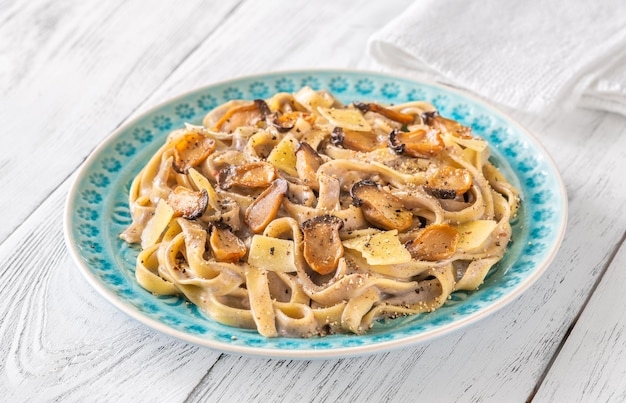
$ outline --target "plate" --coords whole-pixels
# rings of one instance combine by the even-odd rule
[[[448,87],[403,77],[369,72],[337,70],[314,70],[272,73],[235,79],[195,90],[155,107],[112,133],[87,159],[75,179],[66,203],[64,230],[68,247],[84,277],[102,296],[128,315],[150,327],[181,340],[228,353],[279,358],[309,359],[346,357],[386,351],[425,341],[461,328],[489,315],[521,294],[543,273],[555,255],[564,234],[567,210],[567,198],[559,173],[547,152],[531,134],[498,110],[468,95]],[[140,287],[135,280],[134,270],[138,247],[128,245],[118,237],[130,221],[127,196],[131,181],[162,143],[168,133],[186,122],[200,124],[203,116],[214,107],[228,100],[266,98],[278,91],[292,92],[306,85],[318,89],[328,89],[342,101],[365,100],[388,104],[419,100],[431,101],[444,116],[450,117],[472,128],[476,134],[486,139],[492,148],[492,160],[509,180],[521,190],[523,204],[513,224],[513,242],[502,261],[493,268],[478,291],[455,292],[446,304],[435,312],[379,322],[368,334],[358,336],[342,334],[305,339],[285,338],[264,338],[255,331],[229,327],[212,321],[193,305],[178,297],[158,297]]]

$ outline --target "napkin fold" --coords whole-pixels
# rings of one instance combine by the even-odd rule
[[[369,40],[368,49],[374,59],[387,68],[463,88],[490,100],[507,106],[532,112],[539,112],[561,107],[582,107],[609,111],[626,115],[626,3],[622,0],[538,0],[516,1],[488,0],[478,1],[434,0],[419,0],[373,35]]]

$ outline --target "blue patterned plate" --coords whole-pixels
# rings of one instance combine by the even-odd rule
[[[237,79],[213,85],[188,93],[156,107],[117,130],[92,153],[79,172],[66,202],[65,233],[68,246],[80,270],[92,286],[119,309],[152,328],[186,341],[229,353],[284,358],[335,358],[385,351],[428,340],[483,318],[517,297],[537,279],[553,259],[563,237],[566,222],[567,198],[559,173],[545,150],[533,136],[499,111],[465,94],[444,86],[376,73],[338,70],[317,70],[267,74]],[[522,192],[523,204],[514,224],[514,240],[504,259],[492,270],[479,290],[472,292],[456,292],[444,306],[435,312],[380,322],[368,334],[360,336],[339,334],[320,338],[301,339],[283,338],[266,339],[254,331],[233,328],[213,322],[192,305],[177,297],[157,297],[141,288],[135,281],[134,269],[138,248],[129,246],[118,237],[130,221],[127,194],[132,179],[162,143],[169,131],[187,122],[199,124],[204,114],[221,103],[236,98],[265,98],[278,91],[292,92],[305,85],[318,89],[328,89],[342,101],[366,100],[389,104],[417,100],[431,101],[446,116],[460,121],[489,142],[492,148],[492,160]]]

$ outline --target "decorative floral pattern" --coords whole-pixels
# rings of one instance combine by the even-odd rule
[[[106,273],[106,272],[110,271],[112,267],[111,263],[107,260],[103,259],[99,257],[90,257],[87,259],[87,263],[91,266],[90,267],[98,271]]]
[[[509,143],[504,149],[504,152],[506,156],[513,159],[517,157],[520,153],[523,146],[520,142],[517,141]]]
[[[369,94],[373,92],[375,87],[373,82],[370,80],[366,78],[366,79],[357,80],[356,89],[360,94],[366,95]]]
[[[455,120],[466,120],[470,113],[471,113],[469,105],[465,104],[462,104],[458,105],[453,108],[451,118]]]
[[[106,176],[102,173],[97,172],[92,174],[89,178],[90,183],[97,187],[97,188],[101,188],[105,187],[109,184],[109,180],[107,176]]]
[[[390,98],[395,98],[399,95],[400,91],[400,87],[397,83],[393,82],[389,82],[391,83],[384,83],[381,89],[381,93],[385,98],[392,99]]]
[[[82,219],[86,221],[93,221],[97,220],[99,216],[97,211],[94,210],[88,207],[81,207],[76,210],[77,215]]]
[[[197,102],[198,107],[206,112],[214,108],[219,105],[218,104],[216,98],[208,94],[205,94],[200,97]]]
[[[224,103],[225,102],[231,100],[239,99],[243,98],[243,94],[241,90],[237,88],[233,87],[227,87],[223,92]]]
[[[265,83],[261,82],[255,82],[250,85],[249,91],[254,98],[265,98],[269,96],[269,88]]]
[[[195,109],[190,106],[190,105],[186,103],[182,103],[182,104],[177,105],[175,109],[175,112],[180,118],[185,119],[191,119],[194,117],[195,113]]]
[[[94,190],[88,189],[81,192],[81,200],[89,204],[97,204],[101,202],[102,200],[102,196],[97,192]]]
[[[320,83],[319,79],[313,76],[309,76],[304,78],[303,78],[301,82],[301,87],[309,86],[313,89],[317,90],[320,89]]]
[[[534,212],[532,217],[535,222],[546,222],[552,219],[556,213],[555,210],[551,209],[547,208],[549,209],[541,209]]]
[[[141,143],[146,143],[152,140],[153,136],[151,131],[148,129],[140,127],[138,127],[133,130],[132,134],[133,138]]]
[[[118,172],[121,168],[121,164],[117,159],[113,158],[107,158],[103,159],[102,164],[103,169],[110,173]]]
[[[543,172],[540,172],[534,176],[528,177],[525,182],[527,187],[534,189],[540,187],[545,183],[547,179],[547,175]]]
[[[391,347],[396,343],[419,342],[457,328],[459,322],[483,317],[488,308],[504,304],[532,283],[548,263],[560,241],[564,227],[566,202],[558,174],[537,142],[498,112],[481,103],[445,87],[372,73],[324,71],[304,71],[275,76],[246,78],[202,89],[162,106],[116,132],[105,146],[91,156],[82,169],[69,195],[67,228],[70,248],[84,274],[103,294],[121,309],[142,322],[174,336],[213,348],[231,352],[282,357],[332,357],[339,352],[342,356],[360,354]],[[200,124],[205,112],[226,101],[246,97],[250,99],[268,97],[271,88],[281,91],[296,91],[295,83],[332,90],[344,103],[363,98],[384,103],[396,103],[418,100],[432,102],[442,113],[472,127],[476,134],[484,137],[493,147],[492,160],[520,182],[523,198],[522,207],[514,224],[514,242],[504,259],[489,273],[482,287],[476,292],[455,292],[444,307],[433,313],[401,318],[376,324],[371,332],[363,336],[335,335],[320,339],[266,339],[252,331],[232,328],[210,321],[194,306],[177,297],[157,297],[141,289],[134,279],[134,260],[140,250],[135,246],[129,246],[117,237],[130,221],[126,196],[132,179],[164,140],[169,132],[185,123]]]
[[[534,170],[539,164],[539,163],[535,157],[531,156],[523,158],[520,162],[519,160],[517,167],[520,172],[524,173],[528,173]]]
[[[81,246],[85,249],[93,251],[95,253],[101,253],[103,249],[102,245],[93,241],[88,240],[81,243]]]
[[[447,112],[447,110],[450,100],[449,102],[449,97],[446,95],[436,95],[432,100],[432,104],[442,113]]]
[[[170,118],[166,116],[160,115],[153,117],[155,118],[151,121],[155,129],[162,131],[169,130],[172,128],[172,122]]]
[[[136,148],[130,143],[126,141],[121,141],[115,145],[115,150],[122,156],[127,157],[131,156],[136,152]]]
[[[335,77],[330,80],[329,87],[330,89],[333,93],[338,94],[345,92],[348,88],[348,83],[346,79],[342,77]]]
[[[292,79],[285,77],[284,77],[276,81],[275,87],[277,91],[282,92],[291,92],[295,91],[295,85]]]
[[[99,233],[99,229],[93,225],[89,224],[80,224],[77,229],[80,234],[85,237],[90,238],[96,237]]]
[[[510,133],[509,133],[507,128],[499,127],[498,127],[490,133],[491,140],[492,144],[497,145],[498,145],[504,142],[509,138],[511,137]]]
[[[483,131],[487,130],[490,127],[491,123],[491,119],[489,116],[485,115],[479,115],[477,118],[472,121],[471,126],[473,130],[478,131]]]
[[[413,88],[408,92],[407,97],[407,101],[416,101],[428,99],[423,89],[417,88]]]

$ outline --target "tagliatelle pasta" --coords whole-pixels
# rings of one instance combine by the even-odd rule
[[[432,311],[442,306],[454,290],[473,290],[480,286],[490,269],[503,257],[511,237],[510,222],[519,207],[518,192],[489,161],[489,147],[483,139],[473,136],[470,129],[439,115],[433,106],[422,101],[390,106],[360,102],[344,106],[328,92],[305,87],[293,94],[279,93],[266,100],[228,102],[207,113],[202,126],[188,125],[169,134],[168,139],[133,180],[129,197],[132,224],[120,235],[125,241],[142,245],[136,267],[136,279],[143,288],[159,295],[182,295],[213,319],[226,325],[258,330],[264,336],[308,337],[343,332],[361,334],[369,330],[377,320]]]

